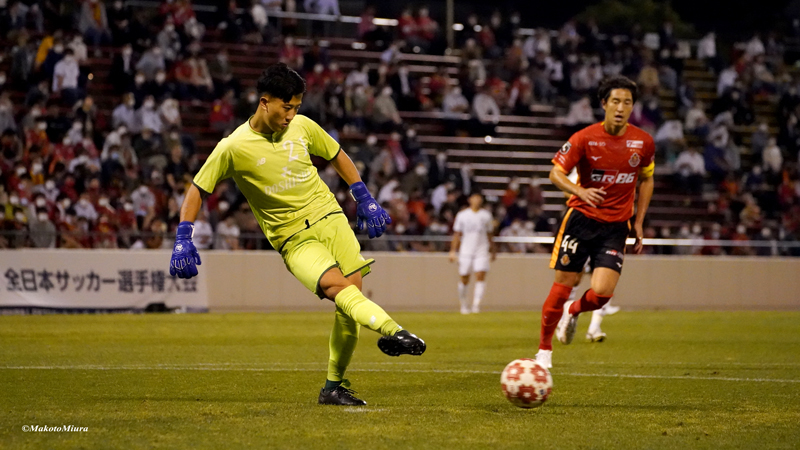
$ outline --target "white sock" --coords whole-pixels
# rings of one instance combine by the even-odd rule
[[[600,331],[600,327],[603,320],[604,315],[601,309],[593,311],[592,316],[591,322],[587,333],[593,334]]]
[[[578,289],[578,286],[574,286],[572,289],[568,298],[568,301],[573,301],[575,300]]]
[[[467,291],[467,285],[460,282],[458,284],[458,293],[459,299],[462,309],[466,309],[469,305],[468,304],[466,295]]]
[[[479,308],[485,289],[485,281],[476,281],[474,289],[473,310],[477,310]]]

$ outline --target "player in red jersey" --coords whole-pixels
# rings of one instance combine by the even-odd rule
[[[539,351],[535,358],[548,368],[552,366],[552,337],[557,328],[559,341],[567,345],[572,341],[579,313],[600,309],[612,297],[622,269],[626,239],[630,231],[630,219],[633,215],[636,185],[639,180],[639,195],[634,229],[636,240],[633,252],[640,253],[642,249],[643,221],[653,193],[653,181],[655,146],[651,135],[628,123],[638,91],[636,84],[626,77],[614,76],[603,81],[597,91],[605,114],[605,121],[587,127],[571,136],[552,160],[554,166],[550,173],[550,179],[559,189],[571,195],[555,241],[550,267],[556,270],[555,281],[543,306]],[[590,287],[578,301],[565,304],[588,257],[593,270]],[[577,183],[570,182],[567,175],[573,168],[577,168],[579,178]]]

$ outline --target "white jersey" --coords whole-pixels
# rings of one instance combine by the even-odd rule
[[[491,214],[483,208],[476,212],[469,208],[460,211],[456,216],[453,230],[462,233],[459,252],[461,256],[470,256],[485,255],[490,252],[488,234],[493,232],[493,219]]]

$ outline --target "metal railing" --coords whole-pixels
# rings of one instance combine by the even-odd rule
[[[138,240],[146,241],[157,238],[171,242],[174,238],[174,234],[130,231],[106,232],[70,232],[38,233],[27,230],[0,230],[0,248],[34,248],[33,242],[40,238],[51,239],[58,249],[61,243],[76,240],[94,243],[113,242],[117,244],[115,248],[128,248],[124,244],[131,245]],[[707,247],[765,249],[770,249],[774,255],[789,254],[800,254],[800,241],[768,240],[748,240],[696,239],[676,238],[678,239],[645,238],[642,243],[647,247],[691,247],[696,248]],[[452,235],[401,235],[387,234],[376,240],[362,234],[356,234],[358,240],[364,243],[378,243],[385,240],[387,244],[396,243],[434,243],[449,244],[452,240]],[[493,241],[500,244],[526,244],[553,245],[555,238],[547,234],[538,234],[531,236],[512,237],[508,236],[495,236]],[[250,242],[259,243],[253,248],[245,248],[256,250],[270,248],[263,233],[257,232],[244,232],[236,236],[228,236],[215,233],[210,236],[210,242],[215,243],[222,239],[235,238],[241,243]],[[632,246],[635,242],[634,238],[628,238],[626,243]],[[438,251],[446,250],[447,245],[443,245]],[[100,246],[90,248],[108,248]],[[787,252],[796,249],[797,251]]]

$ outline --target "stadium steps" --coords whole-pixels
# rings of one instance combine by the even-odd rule
[[[564,196],[549,182],[550,158],[569,136],[569,131],[561,127],[552,106],[537,105],[530,116],[501,116],[497,129],[498,135],[489,140],[481,137],[446,137],[441,135],[445,117],[441,112],[400,112],[404,121],[417,127],[419,138],[429,155],[441,150],[447,150],[450,168],[459,168],[468,162],[474,169],[476,184],[488,195],[502,193],[513,176],[524,183],[535,179],[543,187],[545,202],[544,209],[555,214],[563,210]],[[674,227],[686,222],[714,220],[707,213],[705,199],[673,194],[671,183],[663,179],[658,181],[649,214],[650,225],[667,224]],[[227,48],[235,76],[239,77],[244,86],[253,86],[264,65],[277,60],[277,47],[207,42],[205,48],[207,55],[212,55],[222,48]],[[213,149],[221,136],[220,132],[210,129],[207,122],[211,103],[181,102],[180,107],[185,132],[194,137],[199,154],[205,156]],[[88,85],[89,93],[94,96],[101,113],[109,115],[119,101],[110,77],[111,57],[92,58],[90,62],[94,78]],[[443,66],[453,75],[457,74],[459,58],[421,55],[403,55],[411,72],[425,84],[427,76]],[[379,65],[380,53],[350,49],[351,42],[341,42],[329,48],[330,55],[345,70],[353,69],[366,62],[373,68]],[[663,89],[660,95],[666,118],[675,118],[675,94]],[[343,148],[361,144],[366,136],[359,134],[341,134]],[[714,78],[693,69],[684,72],[704,81]],[[253,60],[259,60],[259,67],[252,67]],[[388,135],[378,135],[380,141],[386,140]],[[465,114],[461,118],[468,119],[469,115]]]

